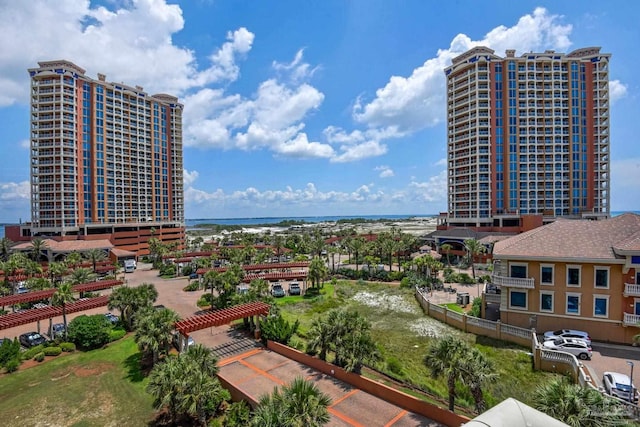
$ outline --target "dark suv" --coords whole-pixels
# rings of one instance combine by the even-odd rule
[[[41,344],[45,344],[46,340],[43,336],[36,332],[27,332],[19,336],[19,343],[26,348],[30,348]]]

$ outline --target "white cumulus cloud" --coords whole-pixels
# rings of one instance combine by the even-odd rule
[[[627,89],[628,89],[627,85],[622,83],[618,80],[611,80],[609,83],[609,92],[610,100],[612,104],[619,100],[619,99],[624,98],[627,94]]]
[[[380,172],[379,177],[383,178],[392,177],[394,176],[394,171],[388,166],[384,165],[382,166],[378,166],[373,169]]]

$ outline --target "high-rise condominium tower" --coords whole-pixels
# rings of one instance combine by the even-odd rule
[[[453,59],[451,66],[445,69],[447,84],[447,112],[448,210],[445,221],[448,226],[464,226],[480,228],[521,228],[523,216],[534,215],[550,220],[559,217],[609,217],[610,204],[609,71],[610,54],[600,53],[600,48],[584,48],[565,54],[548,51],[541,53],[526,53],[517,57],[514,50],[507,50],[505,57],[498,56],[488,47],[476,47]]]
[[[107,83],[104,75],[98,74],[97,80],[87,77],[84,70],[70,61],[41,61],[38,68],[29,69],[31,80],[31,235],[65,236],[70,235],[113,234],[123,230],[130,232],[142,228],[164,229],[183,229],[184,215],[182,137],[182,106],[176,97],[163,94],[150,96],[139,86],[131,87],[121,83]]]

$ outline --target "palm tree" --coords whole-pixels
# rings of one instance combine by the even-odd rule
[[[53,306],[61,306],[62,308],[63,319],[64,327],[64,336],[65,342],[67,339],[67,324],[66,309],[66,305],[74,301],[73,291],[70,283],[64,283],[58,288],[51,298],[51,302]]]
[[[486,249],[478,240],[474,239],[466,239],[464,243],[472,268],[472,274],[475,281],[475,277],[476,279],[475,273],[475,269],[474,262],[477,255],[484,253]]]
[[[445,243],[441,245],[441,252],[442,252],[446,255],[447,263],[447,267],[451,266],[450,265],[450,260],[449,255],[452,248],[451,244]]]
[[[109,296],[108,307],[110,310],[117,309],[120,311],[122,320],[127,330],[131,331],[133,328],[133,316],[142,309],[152,306],[153,302],[157,299],[158,293],[153,284],[144,283],[134,288],[126,286],[122,286],[115,289]]]
[[[326,425],[331,419],[327,408],[331,403],[331,398],[320,390],[316,385],[297,376],[291,383],[280,388],[276,387],[270,395],[262,396],[252,418],[252,426],[295,427],[317,427]]]
[[[188,386],[182,390],[179,400],[178,407],[183,413],[196,417],[201,426],[206,426],[207,415],[207,411],[211,408],[217,409],[228,394],[222,387],[217,379],[196,368],[192,368],[193,364],[188,364],[185,373]]]
[[[82,256],[79,252],[75,251],[74,251],[66,255],[64,262],[70,267],[74,267],[80,265],[82,262]]]
[[[102,261],[106,259],[108,257],[107,256],[103,249],[93,248],[85,252],[85,257],[89,260],[91,261],[93,268],[93,272],[96,273],[97,271],[97,263]]]
[[[326,361],[327,352],[331,349],[332,341],[330,333],[330,324],[321,318],[314,318],[307,335],[309,340],[307,344],[307,351],[312,352],[318,352],[318,356],[321,360]]]
[[[366,244],[366,241],[361,237],[357,237],[351,240],[350,239],[350,243],[351,249],[354,254],[355,259],[356,271],[358,271],[359,260],[359,256],[362,252]]]
[[[9,257],[11,247],[12,247],[14,243],[8,238],[4,237],[0,239],[0,261],[7,261]]]
[[[553,379],[539,387],[535,392],[533,398],[535,408],[573,427],[601,427],[619,425],[625,425],[626,415],[622,407],[613,399],[604,395],[598,390],[572,383],[566,378]]]
[[[464,372],[465,382],[469,385],[471,393],[475,402],[475,411],[479,414],[485,411],[486,406],[482,390],[483,386],[497,377],[497,374],[491,362],[481,351],[473,346],[467,353],[465,359],[465,367]]]
[[[45,240],[41,238],[37,237],[36,237],[31,240],[32,249],[31,250],[31,255],[33,260],[35,261],[39,261],[43,250],[47,248],[47,244]]]
[[[51,281],[54,285],[58,284],[61,280],[63,275],[67,274],[67,265],[63,262],[53,262],[49,264],[48,269],[49,276]]]
[[[283,387],[282,394],[286,403],[287,424],[294,427],[317,426],[322,426],[328,423],[331,418],[327,409],[331,402],[331,398],[320,390],[315,384],[301,377],[297,377],[287,386]]]
[[[214,290],[218,288],[220,283],[222,280],[221,274],[217,271],[213,270],[210,270],[205,273],[203,277],[203,281],[204,289],[210,288],[211,292],[212,302],[214,297]]]
[[[184,355],[190,362],[195,364],[202,372],[212,377],[216,376],[219,370],[218,364],[218,359],[213,350],[200,344],[189,346],[189,347]]]
[[[167,406],[171,426],[178,413],[178,403],[180,397],[178,391],[187,386],[183,384],[184,378],[184,365],[178,357],[169,357],[162,363],[155,366],[150,373],[149,380],[146,390],[154,397],[153,406],[156,410]]]
[[[320,284],[324,282],[324,281],[328,275],[328,269],[323,259],[316,255],[311,262],[308,269],[308,277],[312,284],[312,287],[320,287]]]
[[[77,268],[71,272],[71,274],[69,278],[70,282],[74,285],[82,284],[91,282],[95,276],[91,269],[85,268]]]
[[[433,377],[445,376],[447,382],[449,402],[449,410],[454,412],[456,392],[455,390],[456,382],[463,380],[464,356],[468,347],[465,342],[459,338],[452,336],[447,337],[431,342],[428,348],[424,361],[425,364],[430,371]]]
[[[170,348],[173,335],[174,324],[179,320],[178,314],[170,309],[155,310],[151,308],[148,308],[137,315],[135,326],[136,326],[135,340],[140,350],[147,354],[152,354],[152,366],[158,362],[160,354],[166,353]]]

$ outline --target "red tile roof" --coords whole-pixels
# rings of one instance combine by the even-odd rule
[[[618,258],[620,250],[640,251],[640,215],[627,213],[609,219],[597,221],[587,220],[570,220],[562,219],[496,243],[493,252],[495,257],[505,256],[506,257],[555,259],[560,258],[589,259],[606,261]]]

